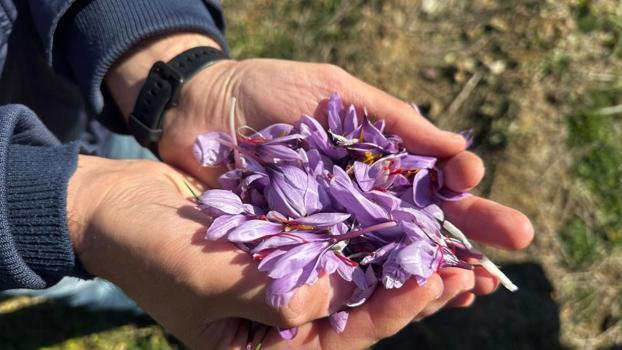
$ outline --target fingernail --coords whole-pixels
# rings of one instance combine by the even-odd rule
[[[445,131],[445,133],[446,137],[452,141],[457,143],[460,142],[466,143],[466,139],[461,135],[460,134],[448,131]]]
[[[437,295],[432,299],[434,300],[438,300],[442,296],[444,291],[442,287],[439,292],[438,290],[438,292]]]
[[[444,289],[444,285],[442,281],[434,281],[434,283],[432,289],[433,294],[431,295],[434,295],[433,300],[437,300],[438,299],[443,295]]]

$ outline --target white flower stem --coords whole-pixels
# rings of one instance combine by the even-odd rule
[[[240,155],[238,149],[238,145],[235,124],[235,113],[237,101],[236,97],[231,97],[230,101],[229,126],[232,141],[235,147],[233,147],[235,165],[236,169],[240,167]]]
[[[496,265],[489,259],[484,255],[480,260],[481,266],[494,276],[498,278],[503,286],[507,289],[512,292],[518,290],[518,288]],[[473,244],[469,241],[464,233],[449,221],[445,220],[443,222],[443,228],[452,236],[460,241],[466,248],[471,249],[473,248]]]

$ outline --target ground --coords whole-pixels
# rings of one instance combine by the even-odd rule
[[[488,250],[521,288],[518,293],[501,292],[481,298],[468,310],[448,310],[412,326],[378,345],[378,349],[418,348],[423,349],[610,349],[622,347],[622,2],[616,0],[571,1],[549,0],[423,0],[351,1],[328,0],[280,2],[231,0],[224,3],[229,26],[227,34],[233,58],[272,57],[339,64],[351,73],[403,99],[415,101],[433,122],[451,130],[475,129],[474,151],[483,157],[488,173],[477,193],[522,210],[531,218],[537,231],[535,241],[526,251],[515,253]],[[27,298],[0,300],[0,347],[7,348],[90,349],[174,349],[182,346],[147,318],[116,314],[92,314],[83,310],[70,310],[57,303]]]

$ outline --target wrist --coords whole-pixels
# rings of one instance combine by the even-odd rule
[[[195,33],[177,33],[153,38],[143,41],[119,59],[111,68],[105,78],[105,82],[120,110],[124,119],[127,120],[136,102],[138,95],[153,64],[159,61],[167,62],[179,54],[189,49],[200,46],[207,46],[222,49],[218,43],[206,35]]]
[[[116,166],[116,162],[98,157],[80,155],[78,159],[78,164],[75,172],[69,180],[67,194],[67,219],[69,234],[74,250],[78,256],[83,254],[89,247],[89,241],[86,236],[87,231],[91,230],[92,219],[96,211],[106,194],[113,184],[109,175]],[[115,175],[111,178],[117,178]]]
[[[170,164],[186,169],[195,165],[191,149],[195,139],[199,134],[211,130],[228,131],[228,113],[230,97],[235,95],[232,92],[236,84],[235,80],[237,61],[233,60],[222,60],[215,63],[206,69],[202,70],[185,84],[177,105],[166,111],[162,125],[163,133],[158,148],[161,159]],[[183,164],[189,160],[190,158],[190,163]]]

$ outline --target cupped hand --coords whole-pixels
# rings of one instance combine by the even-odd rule
[[[458,191],[469,191],[480,182],[484,174],[483,162],[474,154],[465,150],[466,144],[460,135],[438,129],[408,104],[357,79],[340,68],[330,65],[267,59],[252,59],[241,61],[224,61],[210,68],[190,82],[178,108],[172,111],[167,120],[164,137],[160,145],[160,153],[164,161],[178,166],[204,180],[214,179],[220,169],[200,167],[191,154],[192,143],[197,135],[207,130],[230,131],[229,114],[231,97],[237,97],[235,120],[236,127],[245,126],[258,129],[274,123],[295,123],[302,114],[312,115],[323,122],[327,119],[324,114],[326,97],[338,90],[345,104],[352,104],[360,111],[366,110],[369,115],[386,121],[388,131],[401,135],[409,151],[417,154],[430,155],[442,158],[449,188]],[[521,212],[475,196],[457,203],[448,202],[444,207],[450,219],[470,236],[486,244],[508,249],[520,249],[529,244],[533,235],[533,230],[529,221]],[[436,303],[435,311],[455,298],[454,306],[469,305],[473,300],[473,293],[483,295],[493,292],[499,283],[482,268],[476,268],[473,272],[460,270],[441,274],[445,278],[446,292]],[[214,187],[218,183],[208,183]]]
[[[345,104],[352,104],[360,111],[366,110],[372,117],[386,120],[387,131],[400,135],[409,151],[418,154],[436,156],[443,159],[444,169],[447,175],[446,186],[457,191],[466,191],[476,186],[482,179],[484,172],[483,162],[474,154],[465,150],[466,144],[461,136],[436,128],[408,104],[358,79],[334,65],[267,59],[250,59],[241,61],[228,60],[220,61],[197,74],[183,89],[179,105],[167,112],[159,151],[163,160],[180,168],[212,186],[217,186],[216,178],[220,169],[201,168],[192,155],[191,148],[196,136],[206,131],[230,131],[229,113],[231,97],[237,98],[234,127],[247,126],[257,129],[273,123],[295,123],[302,114],[311,115],[323,122],[326,118],[323,106],[331,92],[339,92]],[[515,210],[476,196],[457,202],[448,202],[443,206],[448,218],[470,237],[485,244],[507,249],[521,249],[529,244],[533,236],[533,228],[526,216]],[[107,84],[124,114],[128,115],[142,82],[150,66],[156,59],[167,60],[187,48],[200,45],[217,46],[211,39],[197,35],[178,34],[172,37],[156,38],[139,47],[119,62],[107,76]],[[477,267],[473,272],[451,269],[441,272],[444,283],[444,290],[440,298],[426,307],[421,314],[431,314],[445,305],[464,306],[472,303],[474,294],[488,294],[496,289],[498,282],[483,269]]]
[[[269,328],[263,343],[271,348],[316,349],[359,349],[367,347],[382,338],[392,335],[423,312],[443,292],[443,282],[436,274],[423,286],[417,286],[413,279],[401,289],[388,291],[381,289],[363,306],[353,310],[344,334],[336,334],[325,317],[335,310],[351,292],[324,275],[315,285],[302,287],[286,307],[274,309],[265,304],[265,287],[268,281],[249,255],[225,242],[203,240],[205,228],[209,223],[208,218],[194,207],[188,187],[196,183],[193,179],[162,163],[147,161],[116,161],[80,155],[78,169],[69,182],[68,210],[70,231],[75,250],[85,269],[92,274],[108,279],[119,286],[156,320],[190,347],[197,349],[243,349],[250,340],[255,344],[262,339],[263,330],[249,337],[249,320],[284,328],[299,327],[298,336],[290,341],[282,340],[274,328]]]

